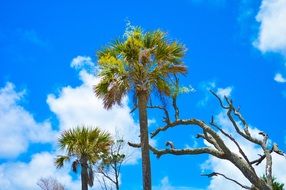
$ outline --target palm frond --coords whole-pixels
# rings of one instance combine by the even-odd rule
[[[164,80],[160,78],[158,78],[155,83],[156,88],[158,89],[159,93],[162,93],[168,96],[170,96],[171,92],[170,86],[167,81]]]
[[[99,154],[105,154],[109,148],[111,144],[112,140],[110,134],[104,131],[102,131],[96,127],[76,126],[78,127],[64,131],[61,136],[59,140],[67,152],[66,156],[59,155],[56,160],[55,163],[57,167],[62,167],[66,161],[69,161],[73,157],[77,159],[72,163],[72,167],[73,171],[76,171],[77,166],[82,157],[88,157],[89,161],[93,163],[97,162],[100,158]]]
[[[119,63],[121,64],[111,66],[111,65],[102,66],[102,69],[100,75],[102,75],[101,80],[98,84],[94,86],[94,91],[97,97],[101,98],[103,99],[104,107],[108,109],[109,109],[114,105],[116,104],[121,105],[121,101],[128,91],[129,90],[129,86],[127,73],[125,70],[123,63]]]
[[[57,168],[62,168],[65,162],[67,162],[71,159],[70,158],[69,156],[60,155],[59,154],[55,160],[55,164]]]

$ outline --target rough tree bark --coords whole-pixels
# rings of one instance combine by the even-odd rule
[[[147,111],[148,93],[145,91],[139,91],[137,95],[138,97],[138,108],[139,112],[140,128],[140,138],[142,143],[141,150],[142,160],[143,188],[145,190],[151,190],[151,168],[149,150],[149,146],[148,127]]]
[[[88,190],[88,167],[87,160],[83,158],[81,160],[81,180],[82,190]]]

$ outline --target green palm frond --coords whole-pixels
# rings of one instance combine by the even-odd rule
[[[59,142],[59,147],[64,151],[66,151],[66,155],[60,155],[56,157],[55,164],[57,168],[63,167],[64,163],[68,162],[72,159],[74,160],[71,165],[72,171],[77,172],[78,165],[83,168],[88,167],[88,173],[87,180],[88,178],[88,183],[91,187],[93,184],[93,177],[92,165],[99,161],[103,155],[107,154],[108,151],[112,143],[112,139],[109,133],[103,131],[96,127],[82,126],[77,126],[77,127],[63,131],[63,132],[58,140]]]
[[[129,85],[128,81],[127,72],[125,71],[125,67],[123,61],[115,57],[109,58],[109,60],[105,58],[100,57],[100,61],[99,61],[101,68],[101,73],[98,75],[101,77],[101,81],[96,85],[94,87],[94,91],[97,97],[101,98],[103,99],[105,108],[109,109],[110,108],[115,104],[119,104],[120,106],[121,100],[129,89]]]
[[[155,83],[155,87],[157,88],[159,92],[164,94],[168,96],[170,96],[171,92],[170,85],[164,80],[160,78],[158,78]]]
[[[121,105],[121,101],[124,96],[125,96],[129,89],[129,84],[125,78],[124,76],[118,76],[117,78],[113,77],[108,78],[107,76],[106,76],[102,78],[102,80],[95,86],[94,87],[94,91],[97,97],[101,98],[103,99],[104,107],[108,109],[112,107],[115,104]]]
[[[100,130],[99,128],[89,127],[81,126],[83,127],[78,127],[64,131],[61,136],[59,140],[59,144],[62,149],[67,151],[67,156],[59,156],[56,160],[56,164],[60,166],[63,166],[63,162],[67,160],[68,161],[71,157],[75,157],[79,161],[83,156],[87,156],[94,164],[99,158],[98,154],[104,154],[109,147],[112,141],[109,133]]]
[[[122,40],[118,39],[114,41],[110,46],[114,53],[120,54],[124,54],[124,53],[126,49],[124,48],[126,48],[124,44],[123,42],[122,44]]]
[[[156,49],[155,54],[158,61],[158,63],[167,62],[165,61],[175,64],[182,64],[182,60],[181,60],[185,53],[185,49],[184,46],[176,42],[168,43],[165,41],[163,42],[161,42]]]
[[[65,162],[66,162],[70,161],[70,157],[68,156],[60,155],[59,154],[55,160],[55,164],[57,168],[62,168]]]

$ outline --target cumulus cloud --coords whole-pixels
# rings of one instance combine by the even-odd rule
[[[23,162],[4,163],[0,165],[0,185],[2,190],[19,190],[17,189],[26,190],[38,190],[37,183],[38,180],[43,177],[44,178],[51,176],[55,178],[68,189],[73,190],[80,189],[80,179],[73,179],[69,174],[70,170],[70,166],[64,168],[60,170],[56,169],[54,165],[54,161],[55,155],[47,152],[38,153],[33,155],[29,163]]]
[[[38,179],[42,177],[54,177],[60,181],[66,188],[71,190],[80,189],[80,180],[69,174],[71,166],[67,164],[65,168],[57,170],[54,165],[54,158],[59,153],[44,152],[31,154],[31,160],[27,162],[21,161],[11,161],[11,158],[15,158],[20,154],[26,152],[29,146],[33,143],[47,143],[52,144],[56,142],[56,138],[59,134],[59,131],[53,131],[50,121],[37,122],[34,118],[21,104],[26,91],[16,91],[15,86],[11,83],[7,83],[4,87],[0,89],[0,158],[6,158],[7,162],[0,164],[0,185],[2,190],[15,190],[19,189],[28,190],[34,190],[38,189],[36,185]],[[61,88],[59,94],[48,94],[47,101],[51,111],[55,114],[59,121],[59,127],[60,131],[72,128],[78,125],[97,126],[104,130],[108,131],[115,136],[138,142],[139,128],[138,124],[133,119],[128,106],[128,97],[124,98],[122,106],[116,106],[110,110],[104,109],[101,100],[95,97],[93,90],[93,86],[100,80],[93,75],[95,67],[90,57],[77,56],[71,63],[71,67],[75,68],[79,70],[79,79],[83,82],[78,86],[74,87],[68,86]],[[125,153],[128,154],[128,159],[125,164],[132,164],[137,163],[138,158],[140,158],[140,152],[126,145]],[[149,122],[154,122],[154,119]],[[100,187],[94,187],[95,189]]]
[[[260,23],[260,27],[258,37],[254,43],[255,46],[263,52],[278,52],[283,54],[286,55],[286,25],[284,24],[286,19],[286,1],[284,0],[263,0],[258,13],[256,17],[256,20]]]
[[[139,128],[137,123],[135,122],[130,114],[130,109],[128,106],[128,97],[124,98],[122,106],[115,106],[109,110],[104,109],[102,101],[95,96],[93,92],[93,86],[99,82],[99,78],[96,77],[84,68],[86,64],[90,65],[92,63],[91,58],[78,56],[72,61],[71,65],[76,65],[82,68],[79,72],[79,77],[82,82],[81,85],[74,87],[69,86],[63,87],[58,95],[52,94],[48,94],[47,102],[50,107],[50,109],[57,117],[59,121],[59,126],[61,130],[65,130],[74,127],[78,125],[97,126],[104,130],[109,131],[112,135],[123,136],[128,141],[134,141],[138,142]],[[128,161],[133,163],[139,158],[139,152],[133,154],[133,158]]]
[[[30,143],[52,143],[55,139],[55,131],[53,131],[51,125],[49,121],[39,122],[36,121],[31,113],[30,113],[23,107],[19,103],[22,99],[24,95],[24,91],[20,92],[16,92],[14,84],[8,82],[4,87],[0,89],[0,145],[0,158],[9,158],[16,157],[20,154],[26,151]]]
[[[240,171],[229,162],[224,160],[218,159],[214,157],[210,157],[202,166],[203,173],[207,173],[213,171],[222,173],[231,178],[236,180],[245,185],[249,185],[250,187],[250,182],[244,177]],[[258,159],[258,154],[261,154],[262,152],[260,148],[252,143],[250,143],[236,133],[232,125],[228,119],[225,112],[222,112],[216,116],[216,122],[226,131],[233,136],[240,145],[250,160]],[[286,169],[285,162],[285,158],[279,155],[273,154],[273,174],[279,182],[286,183],[285,177],[286,177],[285,173]],[[241,187],[229,181],[222,177],[218,176],[212,178],[208,187],[209,190],[218,190],[225,189],[240,190]],[[223,138],[227,145],[232,150],[239,154],[239,152],[235,144],[226,138],[224,136]],[[264,165],[265,167],[265,162],[263,162],[258,166],[254,168],[261,177],[265,170]],[[259,130],[251,126],[250,129],[250,133],[254,135],[259,139]]]
[[[286,81],[286,80],[282,75],[281,73],[276,73],[276,74],[274,78],[275,81],[279,83],[285,83]]]

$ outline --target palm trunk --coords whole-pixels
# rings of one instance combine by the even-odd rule
[[[116,190],[119,190],[119,172],[117,166],[117,161],[114,162],[115,176],[115,182]]]
[[[82,161],[81,166],[81,178],[82,190],[88,190],[88,165],[86,161]]]
[[[142,167],[143,185],[143,189],[146,190],[151,190],[151,168],[149,150],[149,144],[148,129],[147,110],[147,102],[148,96],[147,92],[142,91],[137,94],[138,96],[138,107],[139,111],[140,129],[140,135],[141,147],[142,163]]]

